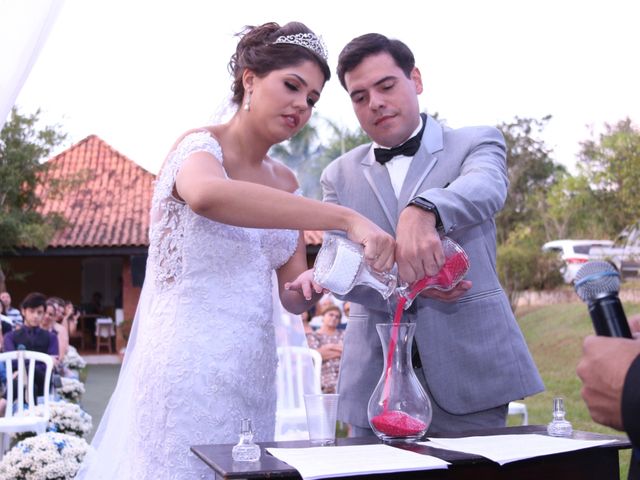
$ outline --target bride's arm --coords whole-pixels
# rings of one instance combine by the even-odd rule
[[[237,226],[259,228],[278,228],[300,230],[344,230],[350,239],[363,245],[365,250],[365,257],[377,270],[386,271],[392,267],[394,259],[394,239],[372,222],[354,211],[344,207],[302,197],[277,189],[255,183],[226,179],[221,165],[211,154],[199,152],[191,155],[184,161],[176,177],[176,189],[178,194],[190,207],[195,213],[220,222]]]
[[[318,285],[312,285],[312,271],[307,269],[306,246],[304,242],[304,238],[301,231],[299,238],[298,245],[294,254],[284,265],[277,270],[277,274],[280,300],[283,307],[291,313],[300,314],[313,306],[322,297],[324,290]],[[285,285],[298,279],[301,273],[308,273],[308,277],[300,289],[289,289]]]
[[[320,230],[327,229],[347,230],[356,216],[355,212],[342,208],[333,208],[314,200],[296,196],[281,190],[250,182],[226,179],[221,166],[208,152],[197,152],[186,158],[176,177],[176,186],[178,194],[196,213],[223,223],[244,227],[265,228],[310,229]]]

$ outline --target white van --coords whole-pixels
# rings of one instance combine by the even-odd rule
[[[589,260],[601,260],[608,261],[615,265],[623,278],[638,276],[640,272],[640,222],[636,222],[623,230],[617,237],[613,244],[609,246],[595,246],[589,250]]]
[[[561,273],[565,282],[570,284],[574,281],[576,274],[583,264],[590,260],[590,250],[595,247],[601,248],[610,247],[615,243],[610,240],[567,239],[549,241],[542,246],[542,251],[550,251],[557,252],[563,262],[561,269]]]

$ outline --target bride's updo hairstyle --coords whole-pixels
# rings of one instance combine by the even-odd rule
[[[229,70],[234,79],[231,88],[233,95],[231,101],[237,105],[241,105],[245,92],[242,80],[242,76],[245,69],[251,70],[259,77],[264,77],[272,71],[296,65],[308,60],[316,63],[324,74],[325,82],[330,79],[331,74],[326,57],[326,48],[322,40],[304,24],[297,22],[290,22],[282,26],[274,22],[270,22],[259,26],[248,26],[236,35],[240,37],[235,53],[232,56],[228,65]]]

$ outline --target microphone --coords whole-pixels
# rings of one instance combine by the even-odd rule
[[[579,297],[588,304],[589,311],[596,334],[601,336],[632,338],[629,326],[618,295],[620,284],[620,274],[613,265],[604,261],[591,261],[584,264],[576,274],[574,286]]]

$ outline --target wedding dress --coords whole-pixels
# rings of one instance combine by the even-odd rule
[[[119,380],[93,442],[95,449],[87,458],[77,478],[90,479],[182,480],[213,477],[213,471],[189,451],[191,445],[237,442],[241,418],[251,418],[257,442],[273,440],[276,403],[275,376],[277,361],[273,322],[272,273],[289,259],[295,250],[299,233],[289,230],[242,228],[216,222],[198,215],[172,195],[176,175],[183,160],[193,152],[207,151],[223,162],[221,147],[209,133],[197,132],[186,136],[169,156],[156,184],[152,202],[149,252],[145,281]]]

